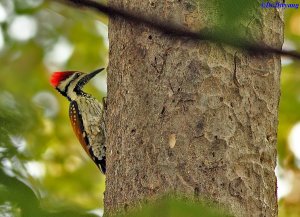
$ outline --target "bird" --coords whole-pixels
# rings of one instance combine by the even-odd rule
[[[73,130],[86,153],[94,162],[104,175],[106,171],[106,125],[106,98],[102,98],[102,103],[89,94],[84,92],[82,89],[94,76],[105,69],[101,68],[89,73],[85,73],[78,71],[68,71],[54,72],[51,77],[50,80],[51,85],[62,95],[67,98],[70,103],[69,108],[69,117]]]

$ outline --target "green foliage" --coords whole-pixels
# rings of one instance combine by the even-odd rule
[[[232,0],[225,0],[221,1],[217,0],[205,0],[205,6],[212,12],[207,15],[209,16],[208,20],[214,23],[213,29],[209,29],[205,30],[210,38],[214,38],[216,41],[225,42],[229,44],[235,45],[242,46],[247,42],[249,43],[250,40],[254,40],[253,38],[249,38],[250,36],[248,33],[249,29],[248,25],[256,18],[258,19],[261,13],[262,8],[260,6],[261,3],[259,1],[247,0],[242,0],[238,1]]]
[[[2,163],[0,167],[0,204],[2,204],[2,209],[0,209],[0,215],[4,215],[3,211],[8,212],[16,216],[29,217],[41,217],[60,216],[64,217],[71,216],[95,216],[93,215],[88,215],[79,210],[75,211],[73,207],[72,211],[60,211],[58,210],[54,213],[41,209],[39,202],[40,196],[37,187],[37,183],[35,183],[29,173],[24,169],[24,163],[32,157],[28,153],[24,152],[23,153],[18,150],[18,144],[12,142],[11,135],[25,135],[29,132],[34,133],[35,129],[34,126],[40,126],[37,118],[34,112],[34,108],[24,102],[20,98],[17,102],[9,92],[3,92],[0,96],[0,118],[1,126],[0,130],[1,140],[1,146],[0,159]],[[3,206],[7,208],[3,210]]]
[[[233,25],[235,25],[242,20],[250,17],[249,14],[252,15],[252,13],[260,9],[260,3],[259,1],[247,0],[233,1],[235,0],[226,0],[224,1],[219,1],[217,4],[222,15],[222,19],[220,19],[223,23],[227,23]]]
[[[278,152],[281,163],[286,157],[290,155],[289,148],[288,150],[287,136],[293,125],[297,123],[300,119],[299,107],[300,105],[299,99],[300,87],[299,82],[300,84],[300,74],[295,72],[294,66],[295,68],[299,68],[299,63],[288,66],[284,68],[284,72],[282,75],[282,87],[280,107],[279,117],[280,117],[279,121],[280,123],[279,127],[278,144]],[[289,162],[292,163],[294,162]]]
[[[42,209],[40,206],[39,201],[32,189],[16,177],[11,177],[6,174],[3,170],[0,170],[1,187],[0,190],[0,204],[6,205],[9,210],[11,214],[13,213],[15,217],[47,217],[95,217],[95,215],[91,214],[84,213],[83,211],[76,208],[72,206],[72,210],[56,210],[52,212],[49,210]],[[3,214],[0,208],[0,215],[3,216],[7,213],[7,209]]]
[[[151,201],[147,203],[142,204],[139,209],[133,209],[121,214],[115,215],[114,217],[162,217],[197,217],[201,216],[210,217],[228,217],[232,216],[225,211],[225,209],[217,206],[215,204],[202,201],[195,201],[190,199],[184,198],[179,199],[173,196],[166,196],[155,201]]]
[[[107,22],[106,18],[90,13],[81,12],[54,2],[49,2],[26,0],[2,0],[0,6],[8,14],[0,23],[0,39],[3,35],[4,45],[0,49],[0,157],[0,216],[4,216],[5,212],[20,216],[30,217],[63,216],[96,216],[86,212],[101,207],[102,203],[104,187],[104,178],[93,163],[89,160],[72,132],[68,116],[68,102],[49,85],[49,77],[52,70],[65,70],[74,69],[84,71],[90,71],[106,65],[107,59],[107,46],[104,42],[105,32],[99,32],[98,23]],[[21,40],[16,36],[12,34],[12,27],[16,19],[25,18],[33,21],[37,29],[33,36],[25,40]],[[100,99],[105,94],[98,90],[100,76],[93,80],[94,85],[88,85],[87,90]],[[60,49],[69,46],[70,54],[63,62],[50,55],[56,48],[56,55],[64,54],[65,50],[57,50],[57,45],[60,45]]]
[[[291,61],[283,67],[281,79],[281,97],[279,115],[278,143],[278,149],[279,161],[281,165],[287,168],[295,167],[295,161],[293,161],[293,154],[290,150],[288,145],[288,136],[292,128],[300,119],[300,112],[299,114],[300,104],[299,98],[300,90],[300,85],[299,87],[300,77],[299,70],[300,63]],[[284,13],[285,23],[285,43],[287,44],[287,48],[300,50],[300,27],[299,29],[300,14],[299,10],[289,9],[285,9],[285,15]],[[293,2],[286,2],[289,3],[296,3],[300,4],[300,1]],[[297,168],[295,172],[300,171]],[[283,60],[288,61],[287,58]]]

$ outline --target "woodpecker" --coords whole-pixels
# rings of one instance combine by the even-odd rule
[[[84,92],[82,89],[85,84],[97,74],[105,68],[101,68],[87,74],[79,71],[74,71],[54,72],[51,77],[50,82],[53,87],[70,101],[69,112],[70,121],[74,131],[83,148],[89,156],[96,164],[104,175],[106,171],[106,148],[105,144],[106,132],[105,124],[106,108],[106,101],[104,97],[101,103],[90,95]]]

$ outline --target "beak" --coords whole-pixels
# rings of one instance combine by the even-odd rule
[[[81,88],[82,87],[87,83],[96,75],[105,69],[103,68],[99,68],[101,69],[98,69],[92,72],[85,75],[85,76],[81,78],[78,84]]]

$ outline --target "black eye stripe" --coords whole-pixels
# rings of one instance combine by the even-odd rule
[[[74,77],[72,79],[66,86],[64,92],[67,93],[68,91],[68,89],[71,83],[77,79],[80,75],[79,73],[76,73]]]

